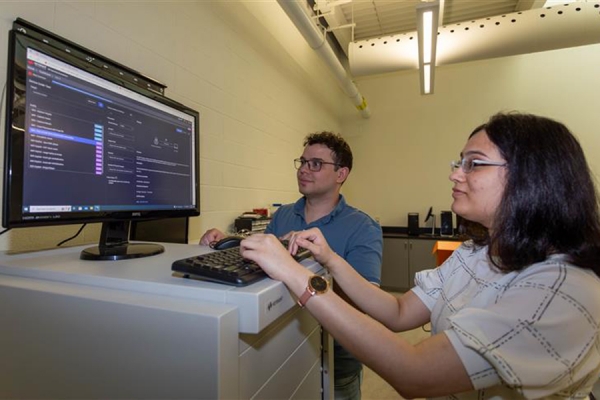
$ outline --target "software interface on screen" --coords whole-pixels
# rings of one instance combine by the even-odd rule
[[[191,116],[65,63],[28,47],[27,60],[25,135],[23,206],[24,219],[40,219],[40,213],[164,210],[193,209],[196,203],[194,157],[194,118]]]

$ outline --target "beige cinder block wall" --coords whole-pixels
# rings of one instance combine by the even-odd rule
[[[435,94],[428,96],[420,96],[417,70],[356,79],[358,86],[369,102],[373,115],[368,121],[351,116],[344,123],[343,130],[348,137],[355,154],[356,165],[344,190],[350,201],[381,221],[382,225],[407,226],[407,212],[419,212],[421,225],[430,205],[438,216],[441,210],[449,210],[452,202],[449,161],[457,159],[469,132],[495,112],[517,110],[552,117],[565,123],[579,138],[594,173],[600,177],[600,80],[596,77],[600,63],[600,44],[567,49],[445,66],[436,68]]]

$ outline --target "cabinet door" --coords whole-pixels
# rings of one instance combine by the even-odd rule
[[[436,242],[433,240],[426,240],[410,239],[409,244],[410,249],[409,250],[409,286],[411,289],[414,285],[414,278],[416,273],[423,270],[435,268],[436,266],[436,261],[435,256],[432,252]]]
[[[381,287],[390,290],[406,290],[409,286],[408,275],[409,271],[408,266],[408,239],[404,238],[387,238],[383,237],[384,243],[382,261],[382,270]]]

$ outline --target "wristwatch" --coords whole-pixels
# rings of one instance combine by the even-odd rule
[[[329,287],[329,282],[322,276],[318,275],[314,275],[309,278],[307,287],[305,292],[301,296],[297,302],[300,307],[304,308],[305,305],[311,297],[319,294],[323,294],[327,292]]]

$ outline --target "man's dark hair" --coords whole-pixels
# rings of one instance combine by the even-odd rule
[[[331,150],[333,159],[335,163],[342,167],[346,167],[350,170],[352,169],[353,161],[353,156],[350,147],[341,135],[326,131],[318,132],[307,135],[304,141],[303,146],[318,144],[324,145]]]
[[[493,232],[474,238],[478,245],[489,244],[491,253],[500,261],[493,263],[503,271],[520,270],[534,263],[542,261],[552,254],[566,254],[570,262],[581,267],[591,269],[600,277],[600,224],[596,188],[580,144],[566,126],[559,122],[546,118],[528,114],[509,113],[493,115],[484,125],[478,127],[471,136],[483,129],[507,163],[507,175],[503,196],[495,215]]]

